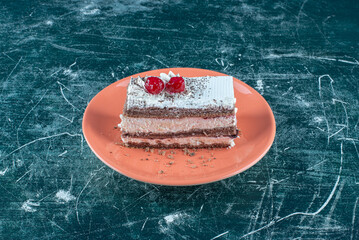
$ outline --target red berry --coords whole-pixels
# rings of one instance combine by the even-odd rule
[[[161,93],[165,86],[163,81],[160,78],[156,77],[148,77],[146,81],[144,87],[145,85],[146,90],[151,94],[157,94]]]
[[[166,90],[171,93],[179,93],[184,91],[185,89],[185,82],[183,78],[181,77],[172,77],[168,83],[166,83]]]

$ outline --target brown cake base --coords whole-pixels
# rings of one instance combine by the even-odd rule
[[[196,146],[190,145],[173,144],[169,145],[162,144],[158,144],[155,146],[145,143],[137,143],[129,142],[124,145],[128,147],[141,148],[145,148],[149,147],[149,148],[168,149],[180,149],[189,148],[193,149],[202,148],[227,148],[232,146],[229,144],[222,144],[200,145]]]

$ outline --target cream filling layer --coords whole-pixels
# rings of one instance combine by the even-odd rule
[[[160,144],[164,145],[168,145],[177,144],[182,145],[201,146],[209,146],[215,144],[220,144],[227,145],[231,147],[232,147],[236,144],[234,144],[234,139],[229,137],[187,137],[175,138],[153,139],[140,138],[124,137],[126,138],[122,138],[122,139],[125,144],[130,142],[133,143],[138,143],[136,144],[145,143],[152,145],[150,146],[155,146]]]
[[[223,128],[236,126],[236,119],[235,115],[228,117],[203,118],[197,117],[192,117],[175,119],[167,118],[169,119],[147,118],[142,118],[126,117],[121,114],[120,117],[122,121],[119,126],[123,132],[130,133],[169,133],[184,132],[188,132],[195,129],[204,129]]]

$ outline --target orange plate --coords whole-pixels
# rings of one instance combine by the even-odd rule
[[[192,156],[185,155],[182,149],[167,150],[165,155],[158,154],[158,150],[147,152],[143,149],[126,148],[121,145],[120,130],[115,128],[120,121],[119,116],[122,112],[126,97],[127,86],[131,76],[109,85],[94,97],[86,108],[83,119],[83,133],[92,151],[107,165],[125,176],[145,182],[164,185],[194,185],[212,182],[227,178],[244,171],[259,161],[266,153],[272,145],[275,135],[275,120],[269,105],[261,95],[248,85],[234,78],[234,91],[236,100],[238,127],[241,131],[241,137],[235,140],[235,146],[230,149],[218,149],[210,150],[206,149],[190,150],[196,154]],[[160,73],[167,73],[171,71],[184,77],[213,76],[225,76],[225,74],[208,70],[191,68],[170,68],[150,71],[133,75],[132,77],[151,75],[159,76]],[[173,155],[173,159],[168,157],[169,154]]]

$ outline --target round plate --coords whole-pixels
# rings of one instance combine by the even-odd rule
[[[151,150],[128,148],[121,145],[121,131],[116,127],[120,121],[119,116],[122,112],[126,97],[127,86],[131,77],[151,75],[156,76],[171,71],[176,74],[186,77],[213,76],[225,76],[225,74],[208,70],[191,68],[169,68],[145,72],[133,75],[118,81],[105,88],[92,99],[85,111],[82,125],[85,138],[92,151],[108,166],[124,175],[137,180],[150,183],[165,185],[194,185],[212,182],[227,178],[244,171],[259,161],[266,153],[272,145],[275,135],[275,120],[269,105],[261,95],[248,85],[234,78],[234,91],[236,100],[238,128],[240,129],[240,138],[235,139],[235,146],[230,149],[216,149],[210,150],[206,149],[190,150],[189,156],[181,149],[165,150],[165,152],[157,149]]]

